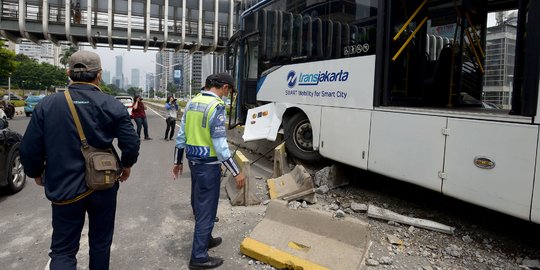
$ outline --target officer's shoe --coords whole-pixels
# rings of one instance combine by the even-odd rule
[[[189,269],[192,270],[207,269],[211,269],[216,268],[223,264],[223,259],[215,257],[211,257],[209,256],[207,261],[205,262],[200,263],[196,262],[192,262],[190,259],[189,265]]]
[[[222,238],[220,237],[213,237],[211,238],[210,239],[208,245],[208,249],[209,249],[219,246],[222,242]]]

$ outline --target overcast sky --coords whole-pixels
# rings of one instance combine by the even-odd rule
[[[155,73],[155,55],[157,51],[154,50],[145,52],[139,48],[128,51],[126,49],[116,48],[112,50],[107,47],[99,47],[95,50],[90,47],[85,47],[84,49],[96,52],[100,55],[103,69],[109,71],[111,75],[111,79],[116,76],[116,61],[115,57],[119,55],[123,55],[123,70],[124,76],[128,78],[128,83],[131,83],[131,69],[140,69],[140,87],[144,87],[145,83],[145,73]]]

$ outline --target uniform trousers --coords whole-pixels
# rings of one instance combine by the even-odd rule
[[[109,189],[100,191],[95,191],[86,197],[78,201],[64,205],[60,205],[52,204],[52,225],[53,229],[50,255],[51,260],[50,267],[51,270],[75,270],[77,264],[76,255],[79,249],[80,236],[85,222],[85,216],[88,212],[89,228],[88,236],[89,240],[89,270],[105,270],[109,269],[110,252],[113,236],[117,197],[117,192],[120,184],[116,184],[115,186]]]
[[[208,244],[214,225],[219,200],[221,175],[220,164],[202,164],[189,161],[189,165],[191,173],[192,187],[192,204],[195,217],[195,226],[192,247],[191,261],[199,263],[208,261]]]

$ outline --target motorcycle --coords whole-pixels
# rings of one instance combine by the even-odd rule
[[[1,102],[0,103],[0,109],[1,109],[5,112],[6,116],[10,119],[14,119],[13,118],[15,114],[15,109],[14,105],[9,102],[5,101]]]

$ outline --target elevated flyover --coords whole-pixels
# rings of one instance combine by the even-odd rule
[[[81,42],[89,44],[94,48],[99,44],[104,44],[110,48],[117,47],[131,49],[133,45],[145,51],[152,48],[157,49],[169,49],[213,52],[223,49],[228,39],[232,36],[236,22],[236,11],[240,6],[240,1],[234,0],[75,0],[0,0],[0,35],[14,42],[18,42],[22,38],[28,39],[38,44],[42,40],[48,40],[56,44],[60,41],[68,41],[76,46]]]

